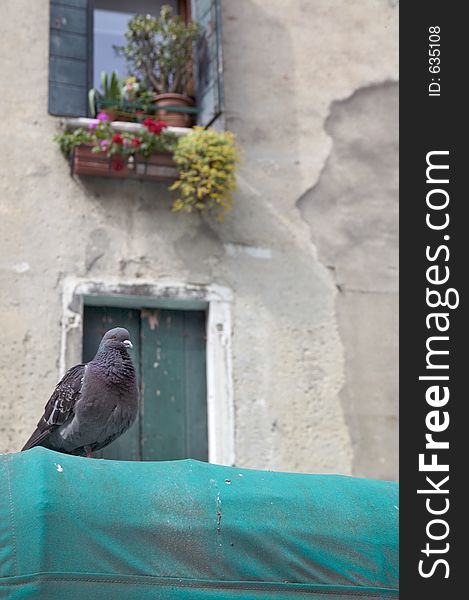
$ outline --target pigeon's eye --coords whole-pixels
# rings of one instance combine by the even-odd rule
[[[114,340],[118,338],[116,337],[118,336],[114,335],[110,338],[113,339],[114,339]]]

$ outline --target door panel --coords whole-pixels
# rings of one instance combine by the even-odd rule
[[[183,314],[176,311],[146,310],[142,314],[142,363],[145,374],[143,394],[144,423],[142,433],[142,457],[149,459],[157,455],[161,461],[186,457],[186,425],[184,405],[184,365]]]
[[[208,427],[206,373],[206,316],[204,312],[198,311],[186,311],[184,315],[185,366],[186,406],[187,413],[186,420],[187,424],[186,433],[187,442],[186,455],[197,460],[208,461]]]
[[[142,459],[147,460],[168,460],[192,457],[202,460],[208,460],[205,357],[205,316],[203,312],[171,310],[143,310],[142,315],[141,331],[142,339],[142,363],[144,375],[143,404],[144,416],[142,424]]]

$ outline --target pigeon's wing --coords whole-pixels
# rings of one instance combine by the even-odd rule
[[[36,429],[21,450],[26,450],[41,444],[50,434],[53,430],[67,421],[73,416],[76,402],[79,397],[81,392],[86,364],[80,364],[71,368],[57,385],[53,393],[45,407],[44,413],[37,425]]]

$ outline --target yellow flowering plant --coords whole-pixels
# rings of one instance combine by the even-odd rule
[[[173,204],[173,211],[179,212],[209,211],[216,214],[218,218],[222,219],[226,211],[232,208],[232,192],[236,189],[235,168],[240,159],[240,152],[233,133],[228,131],[222,132],[211,129],[204,129],[200,127],[194,127],[190,134],[179,139],[174,152],[174,159],[179,172],[179,177],[169,189],[178,191],[178,197]]]

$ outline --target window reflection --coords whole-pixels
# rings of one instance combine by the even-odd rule
[[[177,0],[95,0],[93,4],[93,87],[101,89],[101,72],[111,73],[114,69],[122,79],[128,73],[125,59],[116,55],[113,45],[125,45],[125,34],[128,22],[135,14],[145,14],[158,15],[162,4],[169,4],[176,15],[177,11]]]

